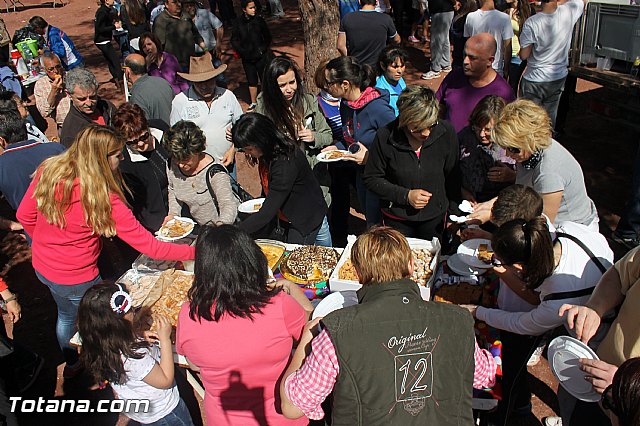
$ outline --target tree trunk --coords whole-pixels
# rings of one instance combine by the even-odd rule
[[[299,5],[303,24],[304,38],[304,52],[305,90],[309,93],[317,93],[319,89],[314,85],[314,78],[315,72],[320,62],[326,59],[331,59],[339,55],[336,47],[336,43],[340,20],[339,15],[339,8],[337,0],[299,0]]]

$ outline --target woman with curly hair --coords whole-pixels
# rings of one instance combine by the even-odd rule
[[[163,138],[163,143],[170,157],[169,169],[167,173],[168,179],[168,189],[169,211],[168,215],[165,219],[165,223],[175,216],[179,216],[183,206],[187,206],[193,219],[200,225],[210,225],[233,224],[236,218],[239,202],[232,190],[229,174],[221,163],[205,152],[206,144],[206,138],[202,130],[195,123],[188,121],[179,121],[166,132]],[[210,182],[212,193],[208,189],[207,179]]]
[[[289,420],[277,412],[275,395],[278,382],[289,361],[293,345],[300,337],[307,318],[313,308],[301,289],[295,284],[285,280],[269,282],[267,260],[259,247],[248,234],[233,226],[224,225],[209,229],[199,236],[196,245],[195,280],[188,294],[188,302],[183,304],[179,315],[176,336],[176,351],[186,356],[190,364],[200,369],[205,389],[204,407],[208,424],[223,425],[307,425],[308,419]]]
[[[534,102],[524,99],[519,99],[505,106],[492,131],[492,140],[499,146],[505,149],[508,156],[516,162],[516,183],[531,187],[541,194],[544,202],[544,213],[553,224],[568,221],[585,225],[595,232],[599,232],[599,217],[594,203],[587,194],[583,172],[578,162],[569,151],[553,138],[551,121],[546,111]],[[486,222],[495,198],[476,205],[472,216]]]
[[[160,242],[137,221],[125,200],[122,179],[118,166],[121,160],[124,142],[114,130],[103,126],[91,125],[81,131],[74,143],[66,152],[44,161],[38,169],[17,211],[17,217],[32,240],[32,262],[37,276],[42,283],[48,286],[56,303],[58,311],[56,334],[66,359],[65,376],[69,377],[77,373],[77,351],[68,343],[76,330],[75,324],[79,302],[85,292],[102,279],[96,263],[102,247],[101,237],[118,237],[137,250],[155,259],[180,260],[194,259],[194,247]]]

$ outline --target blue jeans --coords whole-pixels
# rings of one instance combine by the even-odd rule
[[[49,288],[52,296],[57,306],[57,312],[56,333],[59,345],[62,349],[65,360],[68,365],[74,365],[78,360],[77,350],[71,346],[69,342],[77,330],[76,321],[79,303],[86,291],[93,286],[101,281],[100,275],[90,281],[84,283],[73,285],[63,285],[52,282],[48,280],[37,271],[35,272],[39,280]]]
[[[315,245],[326,247],[332,247],[332,240],[329,226],[328,221],[326,216],[325,216],[319,230],[315,241]]]
[[[363,172],[362,168],[359,168],[356,173],[356,181],[355,181],[358,198],[361,208],[364,210],[367,227],[370,227],[381,223],[381,213],[379,197],[365,186],[362,176]]]
[[[192,418],[191,417],[184,401],[180,398],[178,405],[171,412],[161,419],[151,423],[147,423],[146,425],[164,426],[193,426]]]

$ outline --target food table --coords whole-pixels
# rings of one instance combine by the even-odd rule
[[[355,290],[361,286],[349,275],[351,243],[345,249],[295,245],[268,240],[256,240],[267,256],[269,265],[275,278],[286,278],[298,283],[315,308],[329,293],[339,290]],[[433,295],[436,299],[456,286],[475,286],[477,300],[463,301],[468,303],[473,302],[487,306],[494,306],[499,285],[497,276],[490,274],[466,278],[458,276],[448,267],[446,256],[440,256],[440,245],[437,239],[429,241],[409,239],[415,256],[427,256],[420,260],[418,269],[422,275],[413,278],[421,282],[420,291],[426,301]],[[172,272],[173,269],[191,269],[192,265],[185,265],[181,262],[159,261],[140,255],[131,268],[117,281],[126,284],[134,299],[134,306],[139,306],[148,295],[136,295],[136,286],[169,274],[192,275],[188,272]],[[501,398],[500,378],[502,373],[498,365],[497,384],[492,389],[474,390],[473,406],[475,410],[488,411],[494,409]],[[498,332],[481,322],[476,322],[475,331],[480,346],[490,350],[500,365],[501,349]],[[202,398],[205,390],[191,371],[187,369],[187,380]],[[174,352],[174,361],[184,367],[189,367],[186,359]],[[311,265],[306,267],[307,277],[301,279],[293,273],[304,274],[296,269],[305,270],[305,262]],[[194,244],[195,238],[191,236],[179,241]],[[292,257],[296,257],[297,262],[291,262]],[[264,247],[272,247],[273,251]],[[182,301],[177,306],[178,311]]]

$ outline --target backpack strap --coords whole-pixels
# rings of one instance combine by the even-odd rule
[[[219,208],[215,193],[212,187],[211,180],[215,174],[221,172],[228,173],[226,168],[222,164],[214,163],[210,166],[209,166],[206,172],[206,184],[215,206],[219,213]]]
[[[603,275],[607,269],[603,264],[583,242],[573,235],[561,232],[556,232],[556,238],[565,238],[570,240],[577,244],[590,258],[595,264]],[[592,294],[596,286],[591,287],[585,288],[578,290],[563,292],[552,293],[544,297],[542,301],[561,300],[586,296]]]
[[[575,236],[566,233],[560,232],[556,232],[556,238],[565,238],[570,240],[577,244],[581,248],[582,248],[585,252],[596,265],[603,275],[607,270],[607,269],[603,264],[585,244]]]

